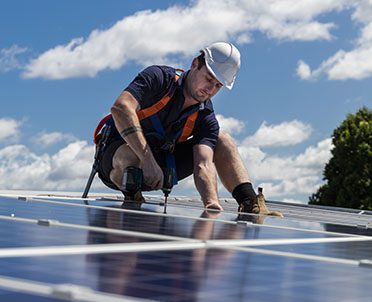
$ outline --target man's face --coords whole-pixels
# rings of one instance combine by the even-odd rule
[[[196,58],[192,64],[190,69],[189,78],[188,92],[191,97],[196,101],[201,103],[214,96],[220,89],[223,85],[210,73],[205,65],[198,70],[198,62]]]

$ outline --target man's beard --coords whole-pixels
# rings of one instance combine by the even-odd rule
[[[185,88],[186,90],[188,95],[194,100],[198,103],[200,103],[204,102],[208,99],[209,99],[208,95],[204,96],[200,96],[197,94],[197,90],[194,90],[189,83],[186,83]]]
[[[192,98],[199,103],[205,102],[209,97],[207,96],[209,95],[203,96],[199,96],[196,91],[190,91],[190,93],[189,93]]]

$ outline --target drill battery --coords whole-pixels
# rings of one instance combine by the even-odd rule
[[[124,170],[124,174],[123,174],[121,190],[124,194],[126,200],[141,201],[142,198],[141,189],[143,181],[143,173],[141,169],[133,166],[129,166]]]

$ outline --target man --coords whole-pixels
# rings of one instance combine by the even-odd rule
[[[111,108],[112,117],[108,120],[114,127],[99,165],[99,175],[103,182],[111,188],[123,191],[123,177],[126,167],[136,167],[143,170],[143,183],[142,190],[157,190],[163,188],[165,171],[174,171],[173,184],[193,173],[196,186],[206,209],[224,210],[218,201],[216,169],[223,184],[238,202],[240,211],[257,213],[256,196],[246,170],[233,140],[229,135],[220,130],[214,113],[211,98],[224,86],[231,90],[240,67],[240,53],[232,43],[217,42],[201,50],[201,54],[192,60],[190,70],[181,73],[172,67],[164,66],[151,66],[142,71],[119,96]]]

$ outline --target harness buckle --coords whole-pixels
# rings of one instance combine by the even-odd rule
[[[175,143],[174,139],[173,141],[168,140],[159,148],[162,150],[167,151],[171,153],[173,153],[175,149]]]

